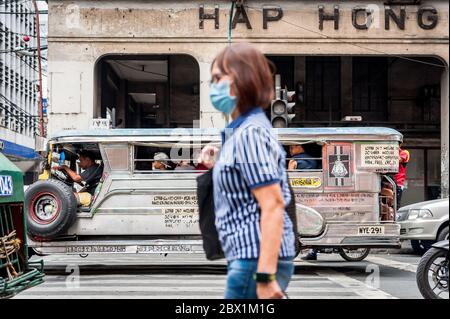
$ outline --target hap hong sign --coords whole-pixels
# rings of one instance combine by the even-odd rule
[[[407,19],[411,19],[407,15],[406,5],[398,5],[398,3],[392,2],[396,9],[387,4],[372,4],[365,6],[357,5],[351,9],[351,23],[355,29],[362,30],[368,30],[372,24],[375,17],[379,18],[384,16],[384,30],[390,30],[394,24],[401,30],[405,30],[405,23]],[[260,7],[249,7],[244,4],[237,6],[233,15],[232,24],[233,30],[238,23],[245,24],[247,29],[254,29],[248,15],[248,10],[255,10],[261,12],[263,20],[262,26],[264,30],[269,28],[269,23],[275,23],[283,19],[284,11],[282,7],[271,5],[265,5]],[[326,22],[334,24],[334,29],[338,31],[341,21],[341,10],[339,5],[319,4],[317,8],[318,25],[318,29],[322,31]],[[430,5],[421,5],[414,3],[418,7],[415,15],[415,19],[419,27],[424,30],[431,30],[437,27],[439,16],[437,9]],[[215,29],[219,29],[220,25],[219,16],[219,5],[215,5],[214,8],[206,8],[203,4],[199,6],[199,28],[204,29],[205,20],[214,20],[214,25]]]

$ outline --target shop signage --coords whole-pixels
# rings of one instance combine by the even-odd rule
[[[399,30],[405,30],[405,23],[407,19],[406,6],[393,3],[392,7],[386,4],[380,6],[381,10],[385,12],[380,14],[384,17],[384,30],[390,30],[395,24]],[[323,30],[325,23],[332,23],[335,30],[338,30],[341,22],[341,11],[339,5],[329,5],[319,4],[317,9],[318,25],[318,30]],[[421,29],[428,30],[432,30],[437,26],[439,18],[437,9],[429,5],[423,5],[418,8],[415,19],[417,24]],[[374,6],[361,6],[359,5],[352,8],[352,13],[351,22],[354,28],[360,30],[365,30],[369,29],[374,13]],[[283,8],[279,6],[269,6],[265,5],[260,10],[263,20],[262,25],[263,29],[268,29],[270,23],[275,23],[283,19]],[[205,20],[214,20],[214,25],[215,29],[219,29],[220,25],[219,16],[219,6],[209,7],[205,7],[205,5],[199,5],[199,28],[204,30]],[[237,24],[244,24],[247,29],[252,29],[252,23],[247,12],[249,10],[244,4],[236,7],[233,17],[232,24],[232,29],[236,28]]]
[[[12,177],[8,175],[0,175],[0,196],[11,196],[13,193],[13,184]]]

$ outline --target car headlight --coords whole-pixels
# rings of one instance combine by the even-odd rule
[[[408,217],[408,211],[406,210],[400,210],[402,211],[397,211],[396,216],[396,221],[403,221],[407,219]]]
[[[432,218],[433,216],[433,214],[427,209],[410,209],[408,213],[408,219],[411,220],[417,219],[420,218],[426,219],[427,218]]]

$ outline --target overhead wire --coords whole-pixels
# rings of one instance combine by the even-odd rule
[[[28,66],[36,72],[39,72],[35,67],[30,64],[25,60],[23,60],[19,57],[16,57],[21,61]],[[0,52],[1,53],[7,53],[11,54],[14,52]],[[43,73],[42,75],[46,77],[47,77],[47,75]]]

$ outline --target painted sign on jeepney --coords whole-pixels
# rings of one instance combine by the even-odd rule
[[[379,171],[390,171],[394,172],[398,169],[399,161],[399,148],[397,144],[374,144],[361,144],[361,168],[370,168],[375,169]]]
[[[372,205],[377,204],[377,194],[373,193],[327,193],[323,194],[311,193],[295,193],[297,203],[311,207],[330,206],[334,206],[338,209],[346,210],[356,205]]]
[[[151,204],[155,206],[185,206],[183,207],[190,206],[197,206],[197,196],[195,195],[154,195],[151,200]]]
[[[369,221],[376,220],[378,213],[378,199],[377,194],[371,193],[327,193],[323,194],[305,193],[299,193],[295,195],[296,197],[296,203],[307,206],[312,208],[319,212],[326,220],[338,220],[342,221],[346,220]]]
[[[167,208],[163,209],[164,219],[164,224],[166,228],[172,228],[183,227],[185,228],[198,227],[199,218],[198,209],[196,208]]]

